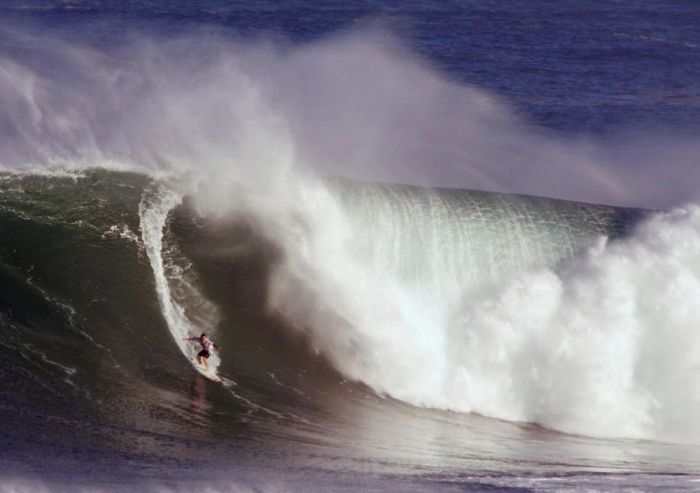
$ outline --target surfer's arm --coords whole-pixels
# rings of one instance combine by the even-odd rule
[[[219,345],[215,343],[213,345],[214,349],[218,350],[216,351],[221,351],[222,349],[223,348]]]

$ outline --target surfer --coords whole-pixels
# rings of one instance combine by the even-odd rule
[[[193,336],[183,339],[189,341],[197,342],[201,345],[202,349],[197,355],[197,363],[204,366],[205,371],[208,371],[208,364],[207,360],[211,355],[212,349],[216,349],[217,351],[221,351],[221,347],[208,338],[206,334],[202,333],[198,338]]]

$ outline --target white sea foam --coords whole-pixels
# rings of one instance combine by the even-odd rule
[[[218,312],[215,307],[204,298],[197,287],[195,277],[183,275],[183,270],[176,264],[177,256],[174,245],[167,247],[163,242],[168,214],[171,210],[181,203],[182,195],[158,183],[154,184],[146,190],[139,205],[140,228],[143,243],[154,274],[155,285],[162,312],[174,340],[182,352],[192,362],[200,348],[185,339],[192,336],[197,336],[203,332],[210,332],[215,328]],[[215,372],[221,362],[215,352],[209,359],[208,364]]]
[[[271,305],[311,333],[315,345],[348,377],[364,382],[378,391],[420,406],[471,412],[509,420],[535,422],[558,430],[595,436],[649,438],[700,443],[700,426],[696,418],[700,409],[700,329],[696,323],[700,307],[700,209],[694,206],[658,215],[626,240],[608,243],[605,239],[558,270],[543,268],[516,273],[482,285],[465,282],[462,289],[441,281],[456,274],[434,268],[436,259],[426,258],[421,283],[410,283],[376,263],[358,263],[347,239],[364,232],[349,229],[331,200],[315,205],[316,194],[303,208],[310,233],[289,235],[271,232],[286,249],[286,260],[273,277]],[[374,237],[373,242],[392,241],[390,223],[387,235]],[[469,272],[456,272],[468,280]]]
[[[124,224],[115,224],[110,226],[109,230],[102,233],[101,238],[105,239],[110,238],[118,238],[133,242],[138,246],[141,246],[141,239],[130,229],[128,225]]]
[[[492,290],[465,297],[441,330],[447,343],[442,356],[447,360],[436,369],[442,375],[439,396],[414,394],[411,388],[403,390],[409,400],[426,405],[480,413],[505,419],[537,422],[560,430],[598,436],[618,436],[699,442],[700,385],[696,377],[700,366],[700,329],[697,324],[697,314],[700,310],[700,208],[690,207],[656,217],[626,241],[596,246],[560,271],[544,270],[521,273]],[[414,368],[416,379],[425,369]]]

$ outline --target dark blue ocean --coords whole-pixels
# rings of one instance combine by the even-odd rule
[[[279,38],[292,43],[310,43],[362,25],[378,25],[424,57],[445,77],[492,91],[508,99],[531,123],[564,132],[586,132],[605,134],[623,129],[669,129],[676,132],[698,127],[698,52],[697,5],[693,1],[603,2],[478,1],[450,2],[384,2],[364,1],[348,3],[324,2],[319,5],[312,2],[169,2],[25,2],[11,0],[3,3],[2,14],[8,24],[40,23],[44,29],[87,30],[92,40],[108,43],[139,27],[167,35],[176,35],[197,26],[219,26],[235,39]]]
[[[697,491],[700,487],[700,328],[700,139],[700,3],[692,1],[304,1],[5,1],[0,4],[0,492],[67,491]],[[210,381],[192,368],[198,347],[184,339],[204,332],[224,347],[209,360],[223,382]]]

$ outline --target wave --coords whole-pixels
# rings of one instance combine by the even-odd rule
[[[371,186],[346,188],[345,201],[338,200],[326,189],[313,191],[297,212],[310,220],[294,232],[267,232],[287,254],[271,280],[271,306],[309,332],[313,342],[344,375],[363,382],[381,393],[421,406],[481,414],[502,419],[537,423],[559,430],[586,435],[697,441],[697,394],[693,376],[698,363],[697,342],[693,324],[698,288],[698,208],[692,207],[657,216],[629,234],[642,212],[541,199],[469,192]],[[670,291],[658,292],[658,286],[672,287]]]
[[[131,323],[141,328],[151,325],[156,309],[180,352],[192,356],[182,337],[207,329],[237,348],[223,370],[232,378],[309,370],[318,353],[346,378],[364,383],[377,392],[417,405],[536,423],[563,431],[598,436],[697,441],[694,416],[698,406],[694,376],[698,361],[693,322],[700,264],[697,253],[700,213],[694,208],[660,213],[505,194],[360,183],[334,179],[310,182],[297,191],[302,200],[283,216],[265,217],[266,210],[245,209],[228,218],[204,216],[166,184],[140,175],[89,169],[79,178],[26,175],[3,178],[1,196],[4,227],[19,222],[39,235],[44,228],[61,230],[57,238],[72,245],[58,257],[37,261],[35,245],[23,244],[24,263],[7,255],[18,245],[8,239],[2,251],[7,267],[24,276],[25,288],[5,297],[3,314],[30,332],[42,310],[32,309],[19,316],[16,307],[29,300],[28,289],[56,312],[43,326],[55,328],[61,336],[81,340],[112,357],[115,371],[131,364],[123,356],[136,352],[166,368],[178,360],[169,349],[163,355],[144,353],[132,340]],[[72,369],[60,378],[80,387],[86,364],[31,341],[38,359],[54,367]],[[84,252],[100,252],[101,273],[88,271],[78,281],[69,270],[52,282],[46,273],[86,256]],[[240,320],[264,326],[279,315],[285,322],[267,334],[245,334]],[[249,360],[260,344],[273,363],[260,367]],[[308,352],[298,353],[298,343],[279,344],[292,333],[301,333]],[[100,332],[105,321],[122,326],[125,338]],[[320,377],[307,389],[291,386],[302,393],[337,383]],[[236,265],[247,271],[246,283],[225,271]],[[134,277],[147,280],[136,297],[130,292]],[[130,234],[114,236],[114,230],[140,231],[140,239]],[[68,197],[79,197],[71,207],[65,203]],[[124,254],[132,265],[124,271]]]
[[[3,293],[3,313],[17,335],[4,347],[13,365],[40,365],[26,374],[53,389],[49,376],[60,372],[61,392],[85,391],[84,412],[103,412],[125,379],[136,388],[175,389],[181,386],[192,350],[181,338],[206,329],[232,349],[216,364],[256,397],[272,392],[259,381],[289,375],[292,394],[317,396],[344,378],[413,405],[534,423],[575,434],[698,442],[698,341],[692,326],[698,298],[698,211],[691,206],[665,213],[501,193],[383,184],[378,181],[442,184],[467,183],[476,188],[559,195],[586,201],[667,205],[691,197],[697,188],[692,179],[670,193],[648,189],[651,164],[668,161],[686,173],[679,155],[693,155],[694,143],[658,137],[656,149],[640,160],[636,137],[610,146],[556,137],[528,127],[503,100],[476,88],[457,85],[438,76],[397,43],[372,32],[352,33],[299,47],[267,44],[244,45],[215,34],[162,40],[137,35],[112,48],[64,34],[41,34],[2,26],[7,42],[40,54],[26,58],[2,47],[0,78],[2,165],[10,171],[0,179],[3,234],[1,265],[13,288]],[[293,411],[273,398],[273,406],[260,406],[285,417]],[[318,367],[312,378],[300,377],[310,366]],[[234,402],[250,411],[253,398]],[[18,339],[31,345],[17,352]],[[11,391],[23,396],[20,383]]]

